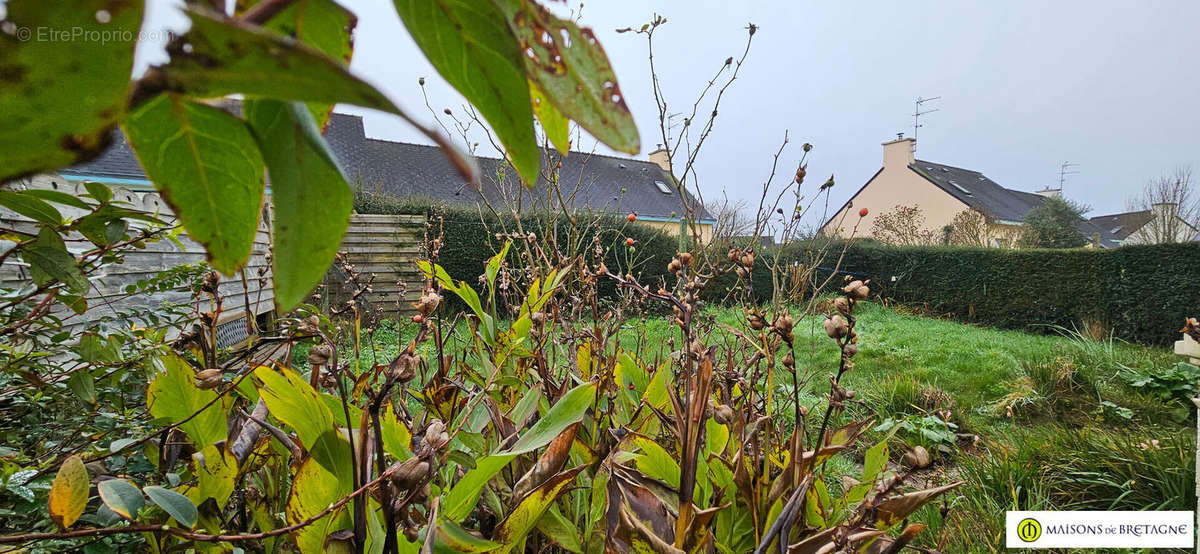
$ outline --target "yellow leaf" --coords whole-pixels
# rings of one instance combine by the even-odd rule
[[[71,526],[82,514],[88,499],[88,493],[90,486],[90,480],[89,475],[82,461],[78,455],[73,455],[63,463],[53,482],[49,497],[49,512],[53,520],[64,529]]]

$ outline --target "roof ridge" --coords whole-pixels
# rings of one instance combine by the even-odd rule
[[[1110,214],[1100,215],[1088,218],[1088,221],[1110,217],[1117,217],[1129,215],[1140,214],[1152,214],[1151,210],[1134,210],[1130,211]]]
[[[600,157],[617,160],[624,162],[631,162],[654,165],[658,167],[656,163],[652,161],[593,152],[587,152],[579,150],[569,150],[567,154],[578,154],[590,157]],[[407,141],[382,138],[368,136],[364,134],[364,140],[382,143],[421,147],[440,150],[440,146]],[[503,161],[502,157],[497,156],[473,155],[476,159],[482,159],[498,161]],[[338,114],[361,118],[352,114]],[[546,150],[543,148],[539,147],[540,150]]]
[[[974,170],[931,161],[926,160],[914,159],[914,165],[918,162],[922,163],[931,164],[948,168],[983,175],[981,172]]]

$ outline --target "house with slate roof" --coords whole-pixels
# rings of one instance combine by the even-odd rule
[[[1027,192],[1003,187],[980,172],[914,158],[914,138],[900,138],[883,144],[883,166],[822,226],[822,233],[828,236],[869,236],[874,218],[901,206],[919,205],[926,218],[926,226],[936,230],[951,224],[957,214],[973,209],[987,217],[991,247],[1014,247],[1024,216],[1048,197],[1057,197],[1061,191],[1049,188],[1035,192]],[[1093,247],[1106,248],[1149,242],[1147,229],[1154,224],[1155,218],[1177,217],[1173,206],[1162,204],[1149,210],[1098,216],[1080,222],[1079,231]],[[1179,241],[1197,240],[1199,231],[1187,222],[1182,226],[1188,236],[1177,237]],[[858,222],[857,209],[867,207],[871,213]]]
[[[502,159],[477,156],[483,183],[478,190],[469,186],[437,147],[377,139],[366,136],[361,116],[334,113],[325,130],[327,142],[349,180],[371,193],[448,205],[476,205],[485,202],[499,209],[521,194],[523,206],[546,205],[545,198],[551,189],[544,178],[527,190]],[[681,217],[689,211],[684,206],[696,203],[693,196],[683,193],[673,184],[664,150],[651,152],[646,161],[573,151],[566,156],[550,152],[552,163],[561,163],[558,173],[560,195],[568,209],[580,212],[598,212],[623,217],[632,212],[637,214],[639,221],[673,234],[679,233]],[[109,149],[95,159],[60,170],[59,174],[69,181],[95,181],[136,190],[153,190],[153,185],[146,177],[123,135],[117,131]],[[716,220],[698,205],[696,223],[704,238],[708,237]]]

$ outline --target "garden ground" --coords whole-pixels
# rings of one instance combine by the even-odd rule
[[[1005,510],[1191,510],[1195,508],[1195,421],[1187,399],[1196,380],[1170,351],[1109,340],[1090,340],[1068,330],[1039,334],[982,328],[916,314],[907,308],[863,302],[857,312],[861,340],[855,368],[843,382],[865,399],[849,411],[855,417],[872,417],[876,423],[872,438],[881,439],[895,426],[893,456],[898,463],[903,444],[924,446],[933,456],[933,464],[917,477],[932,484],[965,480],[957,494],[925,508],[913,519],[930,525],[921,544],[946,552],[1003,552]],[[819,409],[838,351],[821,330],[819,317],[798,324],[798,368],[813,367],[800,392],[801,403]],[[363,364],[385,363],[396,355],[396,325],[384,322],[374,335],[375,350],[359,353]],[[666,346],[672,328],[666,318],[650,317],[628,333],[628,338]],[[843,475],[857,475],[863,452],[853,452],[827,463],[825,478],[830,490],[841,490]],[[776,396],[790,407],[791,377],[775,375]],[[737,311],[712,308],[705,313],[726,324],[736,325]],[[306,347],[292,355],[298,368],[305,366]],[[791,409],[780,409],[790,425]],[[407,338],[414,331],[406,325],[401,328]],[[876,416],[866,406],[891,417]]]

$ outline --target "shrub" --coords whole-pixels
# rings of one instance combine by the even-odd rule
[[[1116,338],[1150,344],[1167,344],[1176,339],[1179,327],[1200,303],[1200,290],[1193,285],[1200,277],[1200,244],[1128,246],[1113,250],[1019,250],[954,247],[892,247],[857,244],[848,249],[842,268],[844,273],[873,278],[873,288],[883,298],[905,303],[922,304],[935,311],[951,314],[959,319],[1001,327],[1046,331],[1056,326],[1081,329],[1085,322],[1105,322]],[[797,257],[803,252],[791,252],[788,256]]]

